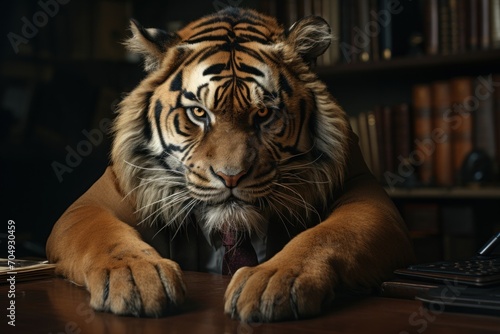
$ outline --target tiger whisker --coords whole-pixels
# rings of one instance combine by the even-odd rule
[[[194,199],[192,199],[187,205],[186,203],[186,207],[189,207],[189,209],[185,215],[185,216],[179,224],[177,228],[172,237],[173,239],[177,235],[180,230],[180,229],[184,224],[185,221],[192,211],[196,206],[199,202],[198,200]],[[165,226],[167,226],[166,224]]]
[[[277,213],[278,217],[281,221],[289,237],[291,237],[291,235],[289,231],[286,222],[282,219],[284,219],[289,223],[287,224],[291,224],[291,223],[283,213],[279,210],[278,209],[272,201],[273,200],[271,196],[271,198],[267,198],[267,196],[265,199],[271,208]]]
[[[161,231],[169,226],[171,226],[181,214],[187,210],[188,210],[188,212],[184,217],[180,223],[178,228],[174,235],[177,234],[178,229],[182,226],[182,222],[188,217],[189,213],[196,203],[196,201],[194,200],[190,200],[192,201],[189,201],[187,205],[186,205],[173,217],[167,222],[154,234],[152,238],[155,238]]]
[[[313,149],[315,145],[314,143],[309,149],[303,152],[296,154],[290,156],[279,160],[278,163],[279,164],[280,164],[289,160],[293,158],[303,156],[311,152]],[[321,155],[318,157],[319,158]]]
[[[182,175],[184,175],[185,174],[181,172],[173,169],[159,168],[151,168],[147,167],[139,166],[128,161],[124,160],[125,163],[135,168],[144,170],[153,171],[165,171],[174,173]]]
[[[283,207],[288,209],[293,218],[303,226],[306,227],[306,223],[305,222],[301,216],[296,210],[291,208],[289,204],[287,206],[286,200],[287,202],[287,198],[282,195],[285,195],[278,192],[275,192],[271,197],[275,202]],[[287,219],[288,222],[293,225],[291,221]],[[281,210],[277,210],[276,212],[281,212]]]
[[[288,194],[283,193],[279,191],[275,191],[276,194],[281,196],[284,200],[288,200],[291,204],[295,204],[304,208],[306,216],[306,218],[309,217],[309,212],[313,212],[314,213],[320,218],[320,214],[319,213],[314,206],[309,203],[295,190],[291,187],[288,187],[282,184],[276,183],[274,183],[294,193],[298,197],[291,196]]]
[[[170,181],[167,179],[163,180],[162,178],[155,179],[151,179],[139,178],[142,182],[127,193],[122,200],[126,198],[132,193],[141,187],[148,185],[156,181]],[[165,185],[184,185],[184,183],[179,181],[174,181],[170,182],[164,182]]]
[[[171,204],[173,205],[177,203],[177,202],[175,199],[175,197],[183,196],[189,193],[188,191],[182,191],[184,192],[179,192],[171,194],[166,197],[162,198],[158,200],[147,204],[141,207],[136,209],[134,213],[138,213],[138,212],[143,210],[149,207],[158,203],[164,202],[168,200],[173,197],[174,197],[174,200],[171,200],[167,203],[164,204]]]
[[[297,182],[296,185],[303,185],[304,183],[313,184],[330,184],[330,182],[328,181],[310,180],[303,178],[296,174],[290,173],[282,173],[279,178],[285,180],[290,179],[295,180],[301,182]],[[286,183],[287,185],[291,185],[293,183],[287,182]]]
[[[139,222],[138,225],[142,224],[147,221],[154,215],[156,214],[156,216],[151,220],[151,224],[152,226],[160,214],[161,215],[166,208],[171,207],[175,205],[188,199],[189,199],[189,195],[187,197],[185,193],[176,193],[177,197],[176,199],[168,201],[165,205],[159,206],[159,208],[155,210]],[[156,201],[160,203],[165,200],[159,200],[161,201]]]

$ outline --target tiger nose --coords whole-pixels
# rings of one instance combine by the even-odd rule
[[[244,170],[234,175],[228,175],[221,171],[217,172],[216,175],[218,175],[223,180],[227,188],[232,188],[236,187],[238,183],[242,176],[244,176],[247,172]]]

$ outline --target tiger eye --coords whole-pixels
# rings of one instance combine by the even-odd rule
[[[269,114],[270,113],[269,108],[265,108],[258,110],[257,115],[262,118],[267,117]]]
[[[200,118],[205,116],[206,114],[205,110],[201,108],[197,107],[196,107],[194,108],[193,109],[193,113],[196,117],[200,117]]]

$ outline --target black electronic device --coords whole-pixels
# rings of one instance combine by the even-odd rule
[[[480,248],[476,255],[468,259],[452,261],[442,261],[411,265],[406,268],[398,269],[394,272],[396,276],[401,277],[439,283],[451,282],[462,285],[480,287],[490,287],[496,285],[500,285],[500,254],[497,254],[497,249],[500,244],[500,232],[496,234]]]

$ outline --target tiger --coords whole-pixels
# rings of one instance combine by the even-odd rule
[[[230,281],[224,295],[224,312],[228,317],[248,322],[256,318],[268,322],[317,316],[331,305],[339,291],[374,291],[398,268],[414,261],[412,243],[405,223],[397,208],[363,160],[357,137],[350,127],[347,114],[315,71],[316,60],[330,47],[332,36],[330,25],[321,16],[305,16],[287,28],[274,17],[249,8],[224,8],[192,21],[176,32],[144,27],[134,19],[130,19],[130,35],[124,43],[129,51],[141,56],[145,76],[118,104],[111,131],[110,162],[100,178],[63,212],[52,228],[46,244],[47,259],[56,265],[56,273],[88,289],[91,307],[98,311],[141,317],[162,317],[178,311],[185,298],[186,288],[182,277],[187,270],[222,274],[225,245],[221,245],[221,231],[232,231],[238,236],[249,235],[258,262],[230,272]]]

